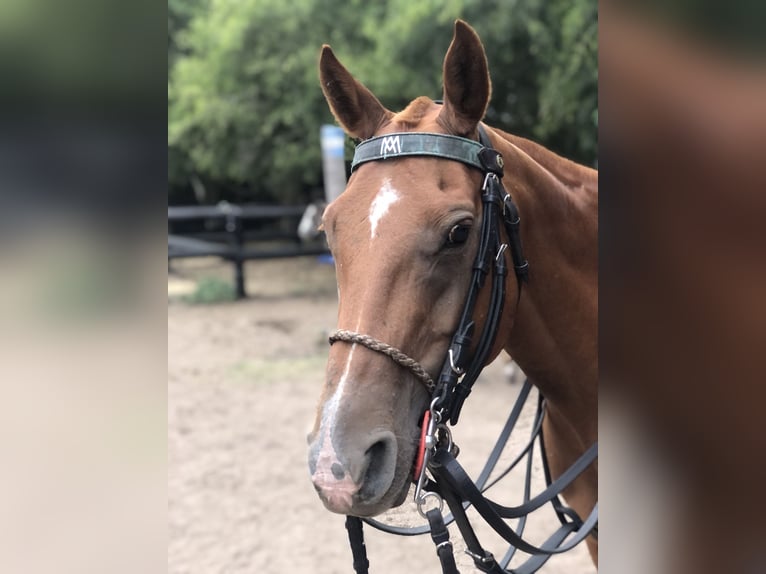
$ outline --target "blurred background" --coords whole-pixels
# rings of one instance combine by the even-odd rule
[[[315,386],[322,365],[324,330],[333,321],[333,270],[312,256],[246,263],[248,298],[237,302],[231,266],[217,257],[168,263],[168,206],[254,203],[300,207],[323,196],[320,125],[333,123],[318,87],[316,61],[321,44],[329,42],[349,69],[394,110],[417,95],[440,96],[441,61],[457,16],[476,27],[487,50],[495,90],[487,121],[601,170],[601,360],[604,385],[601,479],[603,568],[617,572],[681,572],[679,555],[696,556],[688,572],[764,572],[761,489],[766,480],[762,419],[766,318],[764,166],[764,2],[616,2],[569,2],[559,1],[291,2],[213,0],[157,2],[1,0],[0,5],[0,414],[0,572],[157,572],[169,570],[220,572],[222,563],[251,565],[254,535],[281,525],[280,502],[293,496],[259,498],[260,510],[273,509],[270,522],[256,519],[235,493],[264,491],[262,483],[236,473],[241,459],[271,470],[272,488],[293,468],[304,468],[302,440],[314,406],[310,397],[296,416],[276,415],[288,433],[275,442],[253,425],[276,411],[260,398]],[[299,541],[322,532],[345,561],[342,528],[302,521]],[[245,533],[233,549],[220,543],[217,527]],[[268,457],[250,446],[265,441],[280,454]],[[312,491],[297,516],[318,506]],[[672,511],[685,507],[694,509],[680,524]],[[485,390],[508,384],[491,377]],[[634,420],[636,437],[622,432]],[[172,489],[187,502],[173,505]],[[396,564],[400,554],[379,551]],[[298,221],[283,223],[293,235]]]
[[[320,125],[334,122],[318,86],[317,64],[320,45],[329,43],[344,65],[390,109],[398,111],[418,95],[441,98],[441,67],[456,17],[463,18],[476,29],[484,43],[490,65],[493,93],[486,121],[492,125],[535,140],[568,157],[593,166],[597,160],[597,6],[592,0],[515,1],[481,0],[426,1],[388,0],[384,2],[305,0],[287,3],[274,0],[170,0],[168,4],[168,171],[170,204],[257,201],[261,202],[304,203],[321,196]]]

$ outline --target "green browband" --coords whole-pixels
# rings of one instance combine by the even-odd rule
[[[371,138],[360,143],[356,148],[351,168],[352,172],[360,165],[367,162],[413,156],[429,156],[458,161],[483,171],[487,170],[486,162],[482,162],[480,153],[486,149],[483,145],[476,141],[456,136],[434,133],[424,133],[395,133]],[[502,172],[502,159],[498,161],[501,174]]]

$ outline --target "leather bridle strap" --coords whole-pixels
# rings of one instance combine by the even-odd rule
[[[556,480],[551,482],[547,462],[544,463],[547,488],[535,497],[530,497],[533,444],[536,440],[542,445],[542,423],[545,412],[543,400],[539,398],[530,442],[509,467],[490,484],[485,484],[483,473],[474,484],[448,449],[440,448],[434,454],[429,467],[436,480],[437,489],[449,506],[477,567],[484,572],[526,574],[537,571],[551,555],[567,551],[596,531],[598,519],[598,508],[597,503],[584,522],[572,509],[564,506],[558,498],[559,494],[596,460],[598,447],[596,443],[584,452],[577,461]],[[485,497],[483,493],[515,466],[523,456],[527,458],[524,497],[524,503],[516,507],[506,507],[498,504]],[[563,524],[540,546],[531,545],[521,537],[528,515],[548,502],[552,502]],[[464,512],[467,505],[473,505],[485,521],[512,546],[498,564],[493,555],[482,548]],[[510,562],[517,549],[530,554],[530,558],[521,566],[509,571],[504,570]],[[503,520],[521,518],[515,530],[511,529]],[[530,384],[527,379],[521,393],[528,389]],[[494,450],[491,458],[497,456]]]
[[[542,424],[545,414],[544,401],[539,397],[528,443],[500,473],[496,472],[496,467],[528,399],[532,385],[527,378],[520,391],[519,395],[483,469],[474,484],[451,454],[441,448],[429,467],[437,482],[427,482],[426,490],[437,492],[447,503],[452,513],[443,518],[446,525],[456,521],[470,554],[480,570],[497,574],[529,574],[536,571],[554,554],[562,552],[576,545],[589,535],[594,536],[597,529],[598,511],[596,506],[586,520],[580,519],[574,511],[562,504],[557,496],[597,458],[597,448],[595,444],[583,454],[576,463],[555,481],[551,481],[547,461],[543,459],[547,487],[536,496],[531,497],[531,487],[534,447],[535,442],[543,448]],[[466,515],[465,509],[478,502],[484,511],[479,513],[510,542],[510,547],[502,559],[496,560],[492,554],[483,549]],[[528,515],[549,502],[553,504],[563,524],[540,546],[531,545],[522,538]],[[484,493],[501,480],[523,460],[525,461],[524,495],[522,505],[511,507],[502,506],[485,497]],[[409,528],[388,525],[366,517],[364,521],[382,531],[402,535],[417,535],[429,532],[429,526]],[[506,570],[517,549],[528,552],[537,550],[520,566]],[[513,531],[503,520],[520,518]],[[518,548],[513,544],[522,541]],[[493,481],[489,481],[490,475],[494,475]]]
[[[452,544],[449,539],[449,532],[439,509],[433,508],[426,513],[426,517],[429,523],[429,527],[432,540],[435,545],[437,554],[440,560],[443,574],[459,574],[454,557]]]
[[[483,171],[485,168],[481,158],[484,147],[481,143],[465,138],[444,134],[420,132],[404,132],[374,137],[360,143],[356,146],[351,168],[353,173],[360,165],[367,162],[414,156],[432,156],[460,162]]]
[[[558,479],[539,495],[519,507],[510,508],[499,505],[486,498],[471,480],[451,453],[445,449],[439,449],[434,455],[431,469],[439,486],[438,491],[448,504],[477,567],[484,572],[501,573],[510,561],[515,551],[519,550],[532,555],[523,566],[512,571],[517,574],[524,572],[535,572],[550,556],[568,551],[581,542],[592,533],[598,522],[598,505],[596,504],[587,519],[565,522],[540,546],[531,545],[503,521],[508,518],[521,517],[524,522],[529,513],[558,494],[592,463],[597,455],[597,447],[595,443]],[[483,549],[465,513],[465,502],[472,504],[492,529],[511,545],[511,550],[499,564],[492,554]],[[527,488],[531,466],[528,466]],[[524,527],[520,522],[519,531]]]
[[[349,542],[352,552],[353,562],[353,566],[355,574],[368,574],[369,565],[369,561],[367,557],[366,546],[364,540],[362,523],[361,519],[355,516],[347,516],[345,525],[348,533]]]
[[[489,482],[490,475],[494,473],[500,458],[519,419],[532,387],[531,382],[527,381],[522,385],[515,403],[476,482],[477,487],[484,491],[489,489],[515,467],[527,453],[532,451],[535,438],[539,433],[541,419],[534,426],[531,440],[514,461],[510,463],[500,475],[491,482]],[[411,527],[402,527],[386,524],[371,518],[365,518],[362,520],[379,530],[392,534],[404,536],[415,536],[429,532],[429,526]],[[454,521],[454,517],[450,514],[444,519],[447,526]],[[437,486],[430,481],[426,486],[426,490],[436,490]],[[462,505],[466,508],[471,505],[468,501]]]
[[[480,143],[485,148],[480,157],[485,163],[483,169],[485,176],[482,188],[483,213],[479,249],[474,263],[472,280],[460,320],[438,380],[436,395],[445,397],[440,406],[452,425],[457,423],[462,406],[485,364],[495,340],[501,319],[505,296],[505,286],[507,271],[504,252],[509,244],[518,286],[516,305],[519,304],[523,284],[528,280],[528,264],[523,255],[518,229],[520,220],[516,206],[501,184],[503,173],[503,159],[492,147],[484,127],[480,123],[478,127]],[[475,326],[473,318],[476,301],[490,271],[494,272],[487,318],[475,349],[470,356]],[[500,228],[501,220],[505,226],[508,243],[502,243]]]

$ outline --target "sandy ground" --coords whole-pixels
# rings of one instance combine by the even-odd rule
[[[343,517],[325,511],[310,482],[306,462],[306,434],[311,426],[323,378],[327,349],[326,334],[335,327],[337,300],[332,266],[319,264],[315,258],[254,262],[248,266],[248,301],[192,306],[177,297],[193,288],[195,278],[212,275],[230,279],[231,269],[207,259],[174,263],[168,282],[168,573],[173,574],[316,572],[324,574],[353,573]],[[503,359],[486,368],[467,404],[453,435],[461,448],[460,460],[473,477],[478,473],[512,405],[520,385],[509,384],[503,373]],[[441,571],[429,536],[399,538],[365,527],[371,573],[437,573]],[[541,572],[549,574],[591,574],[595,572],[583,544],[568,554],[551,559]],[[493,490],[493,499],[508,505],[520,502],[522,477],[511,475]],[[558,525],[554,514],[547,510],[529,523],[529,539],[539,543]],[[462,574],[476,571],[454,526],[449,528]],[[421,520],[409,502],[385,519],[398,524],[419,524]],[[509,458],[525,439],[532,412],[528,408],[511,442]],[[484,528],[477,529],[485,546],[500,556],[505,550],[500,540]]]

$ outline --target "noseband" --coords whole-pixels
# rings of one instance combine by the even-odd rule
[[[519,233],[520,218],[515,204],[500,182],[503,175],[503,159],[499,152],[493,149],[483,126],[479,125],[479,141],[450,135],[431,133],[398,133],[371,138],[357,145],[351,168],[352,172],[364,163],[407,157],[433,157],[460,162],[481,171],[484,176],[481,192],[483,208],[479,247],[474,263],[471,282],[458,326],[453,337],[436,384],[419,362],[392,346],[368,335],[346,330],[337,330],[330,334],[329,343],[340,341],[360,344],[371,350],[385,354],[398,364],[412,372],[426,387],[432,400],[432,406],[439,410],[442,418],[456,424],[463,404],[485,364],[497,333],[504,304],[507,268],[505,251],[510,250],[519,287],[517,301],[521,294],[521,285],[527,281],[528,264],[523,255]],[[475,329],[473,318],[476,301],[491,270],[493,277],[488,317],[473,356],[469,357]],[[501,221],[505,228],[508,242],[503,244],[500,232]]]
[[[346,330],[335,330],[329,336],[329,341],[331,345],[337,341],[341,341],[360,344],[371,350],[381,353],[389,357],[399,365],[409,370],[423,383],[430,394],[433,394],[436,386],[433,380],[421,365],[415,360],[409,357],[398,349],[369,336]]]

